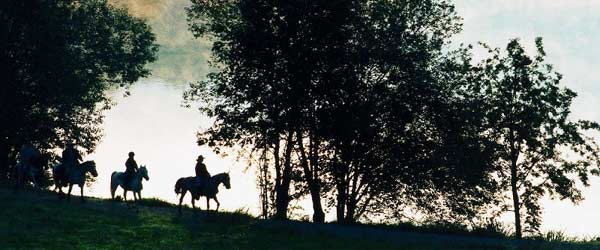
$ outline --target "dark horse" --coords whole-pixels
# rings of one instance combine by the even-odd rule
[[[181,208],[184,196],[189,191],[192,196],[191,202],[194,209],[195,209],[195,200],[197,200],[202,196],[206,197],[207,206],[207,210],[210,210],[209,202],[212,198],[217,204],[216,212],[218,211],[220,204],[216,196],[218,192],[218,188],[220,184],[224,184],[227,189],[231,189],[230,182],[230,178],[228,173],[221,173],[211,177],[206,185],[204,185],[204,190],[200,190],[200,188],[196,185],[196,181],[195,177],[183,177],[178,179],[175,185],[175,194],[181,194],[179,202],[179,208],[178,210],[181,214]]]
[[[38,155],[32,160],[30,164],[24,163],[26,162],[21,162],[17,163],[16,167],[17,177],[16,187],[22,187],[29,183],[33,183],[36,188],[41,189],[44,176],[44,170],[46,168],[48,161],[47,157],[43,155]]]

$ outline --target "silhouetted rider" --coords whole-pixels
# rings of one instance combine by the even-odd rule
[[[196,185],[201,189],[203,188],[205,184],[209,181],[209,179],[211,176],[207,169],[206,165],[203,162],[204,157],[200,154],[197,159],[197,162],[195,167],[196,179]]]
[[[77,167],[82,159],[82,157],[78,150],[74,146],[73,142],[67,142],[61,156],[61,163],[55,171],[55,178],[61,179],[65,177],[67,172],[72,169]]]
[[[124,186],[128,186],[138,169],[138,167],[137,163],[134,158],[134,152],[129,152],[127,161],[125,162],[126,170],[124,176]]]
[[[64,167],[65,170],[74,168],[78,166],[82,160],[82,157],[78,150],[74,148],[74,143],[70,142],[68,142],[65,148],[62,153],[62,163]]]

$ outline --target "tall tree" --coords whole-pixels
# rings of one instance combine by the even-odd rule
[[[154,55],[157,49],[150,27],[142,20],[129,16],[126,10],[114,8],[102,0],[82,1],[73,0],[67,1],[39,0],[13,1],[9,0],[0,5],[0,45],[2,49],[0,59],[1,72],[3,81],[0,93],[0,151],[0,178],[6,178],[10,171],[9,166],[14,164],[17,150],[26,141],[32,142],[45,152],[51,155],[51,150],[63,146],[66,139],[72,139],[87,152],[93,151],[101,135],[102,112],[110,107],[111,103],[105,92],[109,88],[126,86],[150,73],[144,66],[155,59]]]
[[[546,55],[541,38],[537,38],[535,42],[537,53],[534,57],[528,56],[518,39],[513,39],[508,43],[505,54],[499,50],[487,47],[491,56],[485,60],[475,69],[479,71],[479,81],[472,81],[485,101],[480,107],[486,112],[486,133],[494,137],[501,147],[499,165],[502,167],[498,173],[504,185],[511,192],[512,209],[514,216],[516,238],[522,238],[522,216],[525,215],[525,232],[537,232],[540,226],[542,209],[539,204],[541,198],[547,195],[553,198],[567,199],[575,203],[583,199],[578,183],[588,186],[588,175],[597,174],[600,161],[599,149],[595,141],[584,131],[600,129],[597,123],[584,120],[570,121],[571,105],[576,93],[569,89],[561,86],[562,75],[554,71],[550,64],[545,63]]]
[[[224,1],[220,2],[195,0],[189,10],[190,28],[197,37],[204,36],[214,39],[212,63],[216,71],[208,75],[208,80],[193,85],[186,95],[188,100],[202,99],[204,112],[216,119],[213,126],[199,135],[199,143],[211,146],[217,151],[235,145],[263,150],[254,150],[262,158],[266,149],[273,164],[276,217],[285,218],[290,197],[290,184],[299,168],[311,196],[314,222],[323,222],[324,216],[321,201],[330,187],[335,187],[335,202],[339,222],[354,222],[363,215],[386,203],[384,194],[395,193],[396,189],[411,190],[412,197],[418,196],[420,190],[441,189],[445,184],[452,183],[448,177],[457,171],[457,166],[441,161],[433,162],[434,154],[440,147],[434,137],[442,133],[434,125],[440,115],[436,109],[443,108],[443,87],[436,78],[437,62],[449,37],[461,29],[452,5],[444,1],[431,0],[427,1]]]
[[[264,1],[227,1],[216,3],[209,1],[193,1],[188,13],[190,28],[196,37],[209,36],[214,38],[213,49],[213,63],[217,71],[208,75],[208,80],[195,85],[187,94],[188,99],[202,98],[207,105],[202,107],[207,114],[216,118],[213,127],[199,134],[199,144],[206,143],[218,152],[224,147],[238,145],[242,148],[258,149],[250,152],[260,152],[261,157],[266,158],[272,163],[275,179],[273,183],[275,191],[275,218],[286,219],[290,198],[289,191],[292,178],[292,153],[294,146],[295,131],[294,126],[297,121],[297,110],[293,108],[298,99],[290,95],[291,80],[286,80],[286,72],[290,67],[281,56],[287,45],[281,42],[286,39],[286,22],[278,17],[278,13],[271,3]]]
[[[338,222],[352,223],[365,214],[391,203],[387,194],[393,193],[405,195],[393,198],[401,201],[418,196],[418,192],[440,188],[445,176],[453,176],[442,172],[449,169],[433,162],[434,152],[439,143],[436,139],[438,129],[435,125],[435,117],[449,108],[443,105],[444,94],[440,80],[436,79],[439,70],[437,64],[448,38],[459,31],[461,26],[452,5],[444,1],[354,1],[351,16],[341,31],[348,30],[336,39],[340,45],[328,50],[329,54],[323,53],[324,63],[321,89],[327,90],[315,99],[321,103],[319,113],[319,125],[323,139],[331,149],[325,157],[330,158],[328,170],[336,187],[336,205]]]

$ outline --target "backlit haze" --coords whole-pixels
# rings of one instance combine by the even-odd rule
[[[103,126],[105,136],[94,153],[83,158],[96,160],[99,176],[88,193],[101,197],[109,197],[110,174],[114,171],[124,171],[128,151],[135,151],[138,165],[148,165],[150,181],[144,183],[143,197],[156,197],[175,203],[174,184],[178,177],[194,175],[195,160],[198,154],[204,155],[208,170],[212,175],[230,170],[232,189],[227,190],[222,187],[218,196],[224,210],[244,209],[254,214],[259,213],[259,203],[253,168],[247,169],[248,163],[243,160],[237,160],[234,155],[223,158],[214,154],[209,148],[196,146],[196,132],[211,125],[211,120],[195,109],[182,107],[182,94],[189,82],[202,80],[209,68],[206,62],[210,55],[210,42],[193,39],[187,28],[184,9],[189,3],[185,0],[112,0],[114,4],[127,7],[133,15],[148,19],[161,47],[158,61],[150,65],[153,75],[136,83],[129,89],[131,96],[123,97],[124,90],[110,92],[117,104],[107,113]],[[600,19],[597,14],[600,10],[600,1],[538,0],[497,0],[493,1],[461,0],[455,2],[459,14],[464,20],[463,32],[454,38],[455,44],[485,42],[495,47],[504,47],[510,38],[519,37],[533,54],[534,37],[543,36],[548,59],[564,77],[562,83],[579,94],[572,108],[573,118],[600,121],[600,71],[600,50],[596,48],[600,43]],[[544,209],[543,230],[561,230],[576,236],[600,235],[600,229],[597,225],[600,221],[600,178],[591,177],[591,187],[582,189],[585,200],[577,206],[567,202],[545,200],[542,205]],[[304,214],[313,213],[306,202]],[[203,198],[199,203],[204,209],[205,203]],[[184,202],[189,205],[189,195]]]

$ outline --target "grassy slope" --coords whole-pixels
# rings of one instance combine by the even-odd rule
[[[195,213],[185,209],[183,216],[178,216],[175,208],[168,204],[146,201],[144,205],[133,207],[123,203],[90,198],[87,203],[80,203],[77,198],[70,201],[58,201],[55,196],[48,193],[35,193],[23,190],[15,194],[12,189],[0,188],[0,249],[174,249],[415,249],[423,250],[434,249],[514,249],[516,242],[505,240],[392,231],[374,228],[344,227],[336,225],[317,225],[295,222],[279,222],[256,220],[246,215],[231,213]],[[600,245],[568,244],[554,244],[539,242],[523,242],[523,249],[600,249]]]

